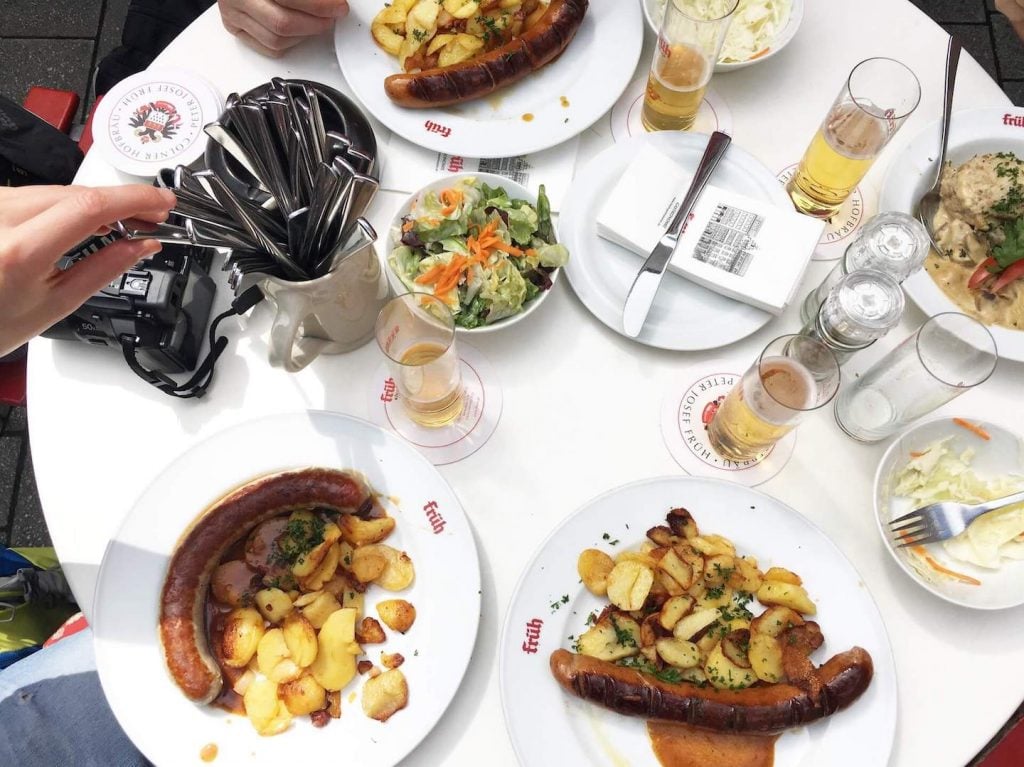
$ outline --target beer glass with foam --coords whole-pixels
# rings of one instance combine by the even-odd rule
[[[771,447],[794,428],[806,414],[824,406],[832,399],[838,390],[840,378],[839,364],[833,352],[820,340],[804,335],[786,335],[775,339],[767,345],[757,360],[733,387],[707,427],[709,442],[720,455],[735,461],[752,460]]]
[[[829,218],[837,212],[868,171],[879,154],[919,103],[921,92],[919,82],[911,70],[898,61],[887,58],[871,58],[855,66],[804,154],[795,176],[788,183],[787,190],[798,211],[819,218]]]
[[[660,29],[642,109],[642,123],[647,130],[689,130],[693,125],[731,21],[740,0],[666,0],[664,15]]]

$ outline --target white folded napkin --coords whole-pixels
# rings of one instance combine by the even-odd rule
[[[709,289],[779,316],[793,297],[824,228],[824,222],[708,184],[693,209],[667,269]],[[669,157],[649,146],[642,147],[608,197],[597,218],[597,232],[602,237],[646,258],[659,240],[678,209],[693,176]]]

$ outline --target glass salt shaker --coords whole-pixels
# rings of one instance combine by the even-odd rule
[[[819,308],[831,290],[843,276],[861,269],[874,269],[892,276],[899,284],[921,267],[929,252],[930,242],[927,232],[921,222],[905,213],[889,212],[879,214],[869,219],[857,234],[840,261],[816,289],[808,294],[801,307],[801,321],[806,325],[812,322]]]
[[[802,334],[817,338],[827,345],[842,365],[853,353],[867,347],[886,334],[898,324],[905,305],[904,295],[897,281],[890,275],[874,269],[861,269],[840,277],[820,306],[817,315],[801,330]]]

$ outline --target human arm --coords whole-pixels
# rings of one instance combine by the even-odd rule
[[[92,188],[69,186],[0,187],[0,356],[7,354],[77,308],[98,290],[139,261],[160,250],[160,244],[154,240],[118,240],[64,271],[57,269],[56,264],[60,256],[91,235],[102,232],[114,221],[128,219],[163,222],[176,202],[173,193],[145,185],[128,185],[116,187]]]
[[[335,20],[348,14],[348,0],[218,0],[222,21],[228,31],[259,52],[270,57],[277,57],[306,38],[324,33],[333,28]]]

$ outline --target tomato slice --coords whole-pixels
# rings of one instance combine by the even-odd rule
[[[997,267],[997,263],[993,257],[989,257],[984,260],[976,269],[972,274],[967,283],[969,289],[976,289],[980,287],[991,277],[995,276],[991,270]]]
[[[1004,288],[1018,279],[1024,277],[1024,259],[1015,262],[1008,267],[999,274],[996,281],[991,288],[992,292],[997,293]]]

